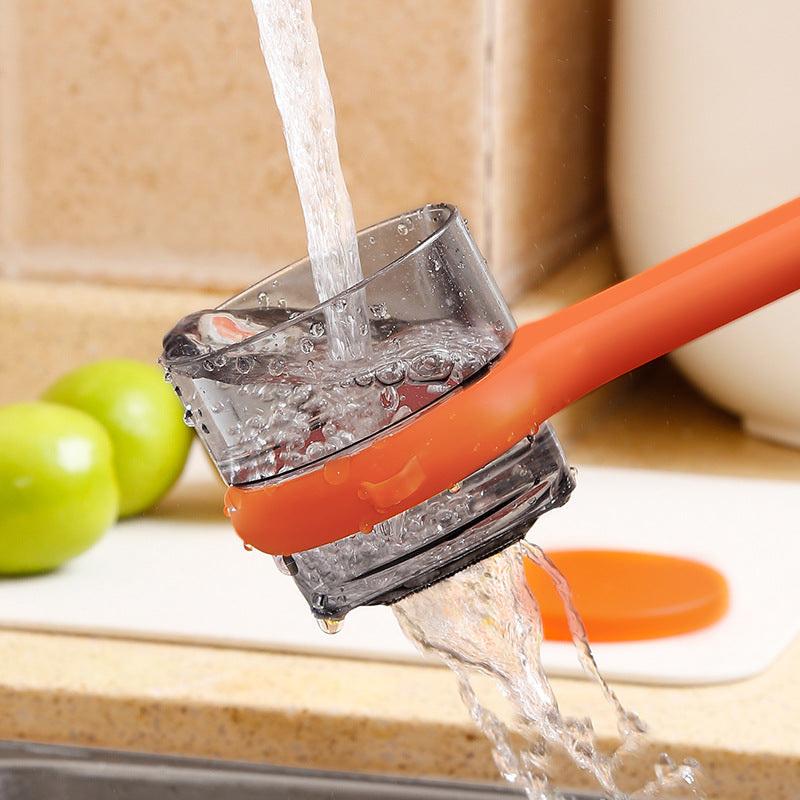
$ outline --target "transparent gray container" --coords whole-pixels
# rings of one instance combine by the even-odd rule
[[[430,205],[367,228],[358,237],[364,281],[323,303],[318,303],[309,259],[298,261],[211,310],[190,314],[165,336],[162,364],[186,408],[186,421],[193,425],[228,485],[251,487],[292,479],[293,474],[364,445],[397,425],[413,425],[415,417],[456,387],[476,379],[509,345],[516,325],[462,217],[452,205]],[[574,481],[552,429],[545,425],[539,432],[510,445],[510,450],[459,484],[376,526],[370,533],[347,532],[333,543],[280,558],[317,617],[336,621],[359,605],[394,602],[498,551],[521,538],[539,515],[567,500]]]

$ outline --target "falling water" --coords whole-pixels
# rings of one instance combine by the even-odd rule
[[[299,195],[307,232],[308,250],[318,298],[323,302],[348,289],[362,279],[356,231],[350,199],[342,174],[337,144],[334,106],[320,51],[316,29],[313,22],[310,0],[252,0],[259,30],[261,48],[271,78],[275,99],[282,119],[287,148]],[[334,304],[328,311],[328,322],[335,345],[332,356],[339,359],[354,359],[363,355],[368,344],[365,335],[367,315],[365,301],[356,293],[345,303]]]

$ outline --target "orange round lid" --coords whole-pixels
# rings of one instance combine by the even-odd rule
[[[707,627],[720,619],[728,609],[728,587],[724,576],[711,566],[686,558],[648,553],[610,550],[564,550],[548,552],[548,556],[563,574],[571,586],[574,602],[585,626],[589,642],[616,642],[652,639],[688,633]],[[572,641],[563,603],[550,578],[543,569],[526,558],[525,563],[526,578],[540,608],[545,638],[556,641]]]

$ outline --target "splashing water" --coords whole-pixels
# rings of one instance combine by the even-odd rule
[[[392,606],[403,631],[423,653],[434,654],[456,673],[462,698],[473,719],[490,741],[498,770],[509,783],[524,790],[531,800],[550,798],[548,778],[554,754],[565,753],[578,767],[590,774],[609,797],[618,800],[628,797],[616,784],[622,760],[644,743],[645,726],[636,715],[626,710],[598,672],[582,623],[570,599],[568,584],[541,549],[524,541]],[[599,748],[591,722],[562,715],[539,655],[543,633],[538,607],[525,582],[523,555],[532,559],[552,576],[566,604],[580,663],[598,684],[616,715],[620,744],[608,754]],[[655,767],[656,777],[638,791],[641,797],[664,797],[670,791],[693,792],[695,797],[703,797],[697,784],[697,765],[674,764],[664,755]],[[510,707],[502,714],[480,698],[473,678],[478,675],[488,676]]]
[[[334,106],[321,55],[316,29],[313,22],[310,0],[251,0],[259,28],[260,44],[272,82],[275,99],[282,119],[287,148],[299,195],[307,232],[309,256],[318,297],[322,303],[361,281],[362,276],[352,207],[341,169],[336,136]],[[354,359],[363,355],[368,344],[362,331],[367,318],[365,301],[357,295],[345,307],[333,305],[328,312],[330,327],[337,344],[332,356],[339,359]]]

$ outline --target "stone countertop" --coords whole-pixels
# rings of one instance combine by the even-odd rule
[[[306,656],[277,652],[0,629],[0,738],[84,745],[350,771],[488,781],[499,780],[486,742],[470,723],[451,674],[441,667]],[[800,790],[800,646],[797,639],[765,673],[737,683],[682,688],[619,684],[613,686],[623,703],[650,724],[649,745],[629,757],[626,772],[641,775],[664,749],[675,759],[696,758],[705,766],[709,798],[789,800]],[[667,469],[797,481],[800,477],[800,452],[743,436],[735,420],[706,403],[662,360],[583,400],[554,421],[573,463]],[[552,685],[565,713],[592,717],[602,741],[611,742],[615,736],[613,720],[597,687],[586,680],[554,679]],[[584,778],[560,764],[555,777],[560,786],[586,786]],[[562,303],[563,286],[551,285],[553,303]]]
[[[440,667],[300,656],[283,653],[17,631],[0,631],[0,738],[74,744],[146,752],[200,756],[251,762],[397,775],[447,777],[459,780],[497,781],[486,741],[472,726],[460,702],[452,675]],[[640,778],[664,749],[675,759],[696,758],[704,765],[710,798],[733,800],[758,797],[786,800],[796,797],[800,772],[800,687],[796,678],[800,660],[800,639],[764,674],[736,684],[685,688],[663,688],[620,684],[613,687],[627,707],[635,710],[650,725],[649,745],[630,757],[625,773]],[[602,740],[613,741],[614,733],[607,709],[596,686],[588,681],[555,679],[552,686],[565,713],[592,717]],[[562,766],[555,777],[562,786],[586,785],[574,771]]]

